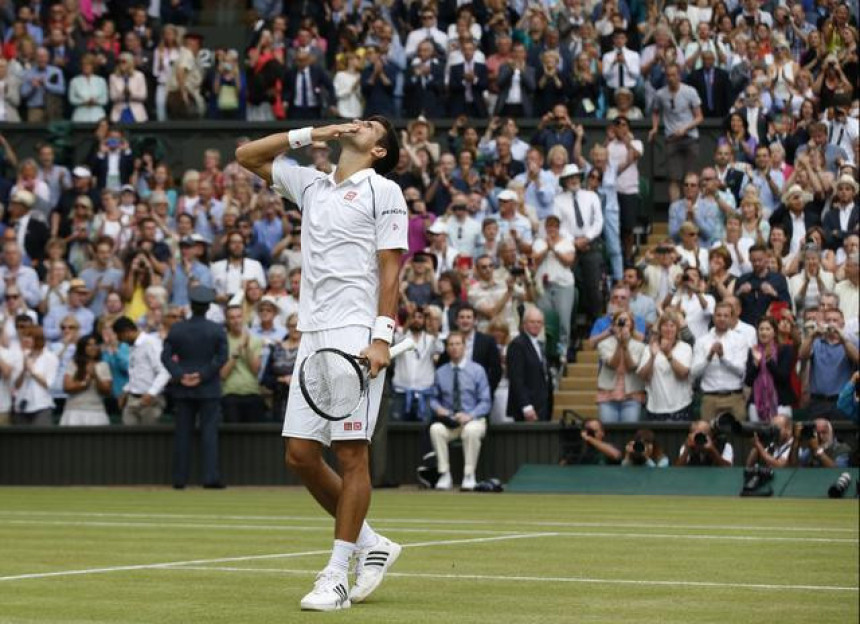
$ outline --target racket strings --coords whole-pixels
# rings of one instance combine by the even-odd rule
[[[333,417],[345,416],[352,413],[359,405],[362,394],[362,380],[351,362],[341,355],[333,352],[323,351],[312,354],[304,364],[305,370],[304,382],[309,397],[318,409]]]

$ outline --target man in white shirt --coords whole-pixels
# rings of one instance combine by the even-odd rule
[[[732,313],[730,323],[731,331],[738,333],[742,337],[748,348],[755,346],[758,342],[757,331],[753,326],[741,320],[740,317],[742,306],[740,300],[735,296],[723,298],[723,302],[728,303],[732,306]]]
[[[119,399],[119,403],[122,408],[122,419],[124,425],[149,425],[156,424],[161,416],[165,406],[164,389],[170,378],[170,374],[161,362],[162,342],[156,335],[142,332],[130,318],[124,316],[113,322],[113,327],[118,339],[131,347],[129,359],[129,381]]]
[[[575,164],[567,164],[558,179],[563,192],[556,195],[554,202],[554,214],[560,218],[560,234],[572,240],[578,260],[575,271],[580,293],[584,294],[581,308],[589,317],[590,322],[602,314],[602,303],[596,293],[600,293],[600,282],[604,268],[602,235],[603,225],[603,216],[600,199],[595,192],[581,188],[584,172]]]
[[[427,234],[430,241],[430,246],[425,249],[425,253],[432,254],[436,257],[435,270],[437,280],[446,271],[454,270],[456,261],[459,255],[458,250],[449,245],[447,225],[440,219],[436,219],[427,230]]]
[[[411,337],[416,346],[415,350],[398,360],[394,373],[392,382],[395,399],[396,420],[408,421],[426,421],[430,415],[428,403],[433,394],[435,378],[435,338],[425,332],[425,315],[423,309],[418,308],[412,312],[406,324],[408,331],[405,335]]]
[[[517,211],[517,204],[520,198],[515,191],[506,188],[497,197],[499,209],[498,221],[501,238],[510,238],[514,240],[520,253],[530,253],[533,240],[532,228],[529,219]]]
[[[227,258],[216,262],[212,264],[211,271],[216,294],[216,301],[224,304],[240,291],[244,290],[245,283],[253,279],[265,290],[267,284],[264,269],[258,261],[245,257],[245,246],[244,237],[237,230],[228,236],[227,245]]]
[[[644,152],[643,143],[633,137],[628,119],[624,116],[617,116],[607,128],[607,148],[610,162],[617,170],[616,187],[620,218],[620,229],[624,258],[630,260],[633,249],[633,230],[636,226],[640,203],[640,176],[638,168],[638,161]]]
[[[854,143],[858,137],[858,119],[848,115],[848,108],[844,106],[838,106],[831,110],[832,117],[828,124],[828,143],[836,146],[842,149],[844,153],[848,156],[847,161],[854,164]]]
[[[749,348],[740,334],[730,330],[732,307],[730,303],[722,302],[716,305],[713,317],[714,327],[706,334],[696,340],[691,375],[695,378],[701,378],[702,401],[701,406],[701,419],[710,420],[719,414],[729,412],[738,420],[745,420],[747,412],[743,391],[743,382]]]
[[[623,87],[633,90],[637,87],[641,72],[639,54],[625,47],[627,42],[627,34],[624,29],[616,28],[612,36],[613,50],[604,54],[602,60],[603,76],[607,86],[613,90]]]
[[[429,7],[421,10],[421,27],[410,32],[406,40],[404,50],[407,56],[413,56],[416,52],[418,47],[421,42],[430,39],[440,50],[447,50],[448,36],[437,27],[437,17],[433,8]]]
[[[12,393],[14,382],[20,375],[23,368],[23,353],[18,344],[13,343],[4,346],[5,340],[0,340],[0,426],[5,426],[10,424],[10,416],[12,409]]]
[[[685,313],[687,325],[697,341],[706,334],[715,308],[715,300],[712,295],[704,294],[704,283],[699,269],[693,266],[689,266],[684,270],[677,294],[671,300],[672,306],[679,306]]]
[[[452,198],[450,209],[452,214],[447,220],[447,236],[453,247],[460,256],[476,257],[481,235],[481,225],[468,214],[468,197],[461,193],[456,193]]]

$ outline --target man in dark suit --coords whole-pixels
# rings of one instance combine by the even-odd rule
[[[702,111],[705,118],[724,118],[729,112],[731,104],[730,97],[730,82],[728,72],[716,66],[716,58],[714,52],[708,48],[702,51],[702,67],[688,76],[687,83],[696,89],[702,103]]]
[[[790,187],[783,196],[781,205],[772,213],[769,219],[769,223],[772,228],[778,225],[785,231],[788,241],[793,243],[793,247],[798,249],[803,246],[803,240],[793,241],[795,233],[793,223],[802,219],[805,227],[799,235],[804,236],[811,228],[820,225],[820,215],[812,206],[813,195],[807,192],[799,185],[795,184]]]
[[[97,180],[97,184],[100,189],[108,188],[112,190],[119,191],[122,186],[130,183],[131,177],[134,172],[134,157],[131,149],[121,130],[117,128],[112,128],[105,139],[100,145],[93,164],[93,171]],[[118,178],[107,179],[114,171],[118,173]]]
[[[395,116],[394,92],[398,69],[395,65],[384,58],[376,45],[371,44],[366,47],[366,65],[361,74],[361,90],[365,100],[364,116],[380,115],[390,117]]]
[[[406,74],[404,89],[406,115],[411,118],[424,115],[431,119],[445,116],[445,82],[444,63],[437,58],[435,47],[432,41],[428,40],[419,44],[416,55],[412,60]]]
[[[537,340],[544,324],[543,314],[538,308],[532,307],[525,312],[523,320],[523,332],[509,344],[506,357],[509,382],[509,391],[507,414],[518,421],[549,421],[552,413],[552,385],[546,356],[543,344]]]
[[[759,88],[754,84],[748,84],[745,88],[741,99],[742,107],[736,108],[736,112],[747,122],[749,132],[756,139],[759,144],[763,144],[766,139],[769,127],[770,120],[767,116],[766,111],[761,104]]]
[[[483,95],[488,86],[488,70],[486,65],[475,60],[474,56],[476,47],[473,41],[467,40],[462,43],[461,49],[464,61],[450,67],[448,84],[449,94],[449,117],[455,118],[460,115],[464,114],[472,118],[487,118],[487,110]]]
[[[36,215],[31,210],[35,202],[34,194],[25,190],[18,190],[11,197],[9,202],[10,226],[16,230],[18,241],[23,243],[22,249],[32,265],[38,265],[45,257],[46,252],[45,247],[50,237],[49,227]]]
[[[849,235],[858,233],[858,207],[857,203],[858,183],[851,175],[844,174],[836,181],[836,192],[829,210],[825,216],[822,223],[826,239],[826,247],[835,250],[843,246],[845,237]]]
[[[221,419],[221,400],[220,369],[228,360],[228,346],[226,333],[223,327],[206,319],[205,315],[215,297],[215,290],[202,286],[196,286],[188,290],[192,316],[189,320],[175,323],[171,328],[164,342],[161,360],[171,375],[171,392],[174,400],[176,425],[174,443],[173,487],[177,489],[184,488],[188,480],[192,433],[198,415],[200,420],[203,468],[203,484],[205,488],[219,489],[224,487],[220,477],[218,453],[218,429]]]
[[[487,375],[492,397],[501,379],[502,370],[498,347],[493,337],[475,330],[476,313],[471,304],[464,303],[460,308],[457,314],[457,328],[465,336],[466,344],[466,357],[479,364],[483,367]],[[439,360],[439,366],[446,364],[449,360],[448,353],[443,353]]]
[[[500,93],[496,103],[494,115],[517,118],[528,118],[533,117],[534,105],[534,94],[537,82],[535,69],[526,63],[526,50],[523,43],[519,42],[512,47],[512,58],[510,62],[503,65],[498,69],[497,85]],[[519,89],[511,88],[518,84]],[[518,90],[519,96],[515,95]]]
[[[319,119],[322,112],[334,101],[334,89],[330,78],[320,66],[313,64],[313,57],[309,50],[301,49],[295,53],[295,66],[289,69],[286,73],[284,81],[284,95],[283,100],[287,107],[287,119]]]

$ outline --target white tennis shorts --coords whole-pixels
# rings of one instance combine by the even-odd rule
[[[332,441],[363,440],[371,440],[374,431],[381,403],[386,370],[382,370],[375,379],[368,379],[368,390],[355,412],[347,419],[335,422],[324,419],[311,409],[308,405],[301,391],[298,376],[299,367],[306,357],[321,348],[335,348],[350,354],[357,355],[370,344],[371,329],[363,326],[350,326],[341,328],[302,333],[289,394],[282,435],[284,437],[292,437],[319,441],[328,447]]]

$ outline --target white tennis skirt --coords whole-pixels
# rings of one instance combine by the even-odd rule
[[[288,437],[315,440],[327,446],[333,441],[370,440],[376,425],[382,397],[386,371],[384,370],[374,379],[369,379],[367,392],[355,412],[348,418],[334,423],[321,417],[309,407],[300,389],[298,371],[304,359],[317,350],[324,348],[335,348],[350,354],[357,355],[370,344],[371,329],[363,326],[348,326],[341,328],[302,333],[293,376],[291,381],[282,435]]]

